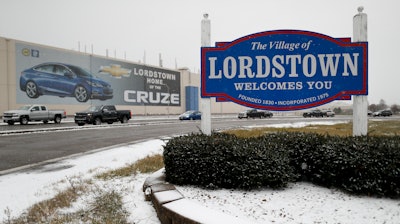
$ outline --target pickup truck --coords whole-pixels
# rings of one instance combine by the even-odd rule
[[[267,117],[271,118],[273,116],[272,112],[268,111],[257,110],[255,109],[249,109],[251,110],[247,110],[238,114],[238,118],[240,119],[245,118],[257,118],[255,117],[262,118]]]
[[[75,123],[79,125],[80,126],[87,124],[99,125],[103,122],[105,122],[111,125],[114,121],[115,122],[127,123],[130,118],[131,120],[131,111],[129,110],[116,110],[115,106],[113,105],[103,105],[99,106],[92,106],[90,107],[86,110],[75,114],[74,119]]]
[[[54,121],[54,123],[59,124],[63,118],[66,118],[66,112],[63,110],[48,110],[46,106],[42,105],[25,105],[16,110],[5,111],[3,114],[3,122],[8,123],[8,125],[14,125],[15,122],[18,122],[22,125],[26,125],[30,121],[42,121],[46,124],[49,121]]]

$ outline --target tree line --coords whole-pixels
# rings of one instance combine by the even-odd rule
[[[369,104],[368,106],[368,110],[372,112],[375,112],[380,110],[389,109],[394,113],[392,114],[398,114],[400,111],[400,105],[394,104],[390,106],[386,104],[386,102],[382,99],[381,99],[378,104]],[[340,107],[336,107],[338,108],[334,108],[333,110],[335,113],[336,114],[352,114],[352,109],[344,110]]]
[[[369,110],[373,112],[385,109],[389,109],[394,113],[392,114],[396,114],[400,112],[400,106],[396,104],[394,104],[390,106],[389,107],[383,99],[381,99],[379,103],[380,104],[370,104],[368,107]]]

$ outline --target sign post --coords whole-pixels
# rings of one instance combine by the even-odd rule
[[[354,96],[353,109],[353,135],[367,135],[368,60],[368,45],[366,41],[367,19],[360,6],[358,15],[354,16],[354,42],[348,37],[336,38],[315,32],[300,30],[279,30],[267,31],[251,34],[237,39],[231,42],[217,42],[214,47],[210,47],[210,25],[206,14],[202,22],[201,77],[202,115],[202,131],[206,134],[211,134],[210,103],[210,97],[216,97],[218,101],[231,101],[248,107],[278,111],[290,111],[316,107],[337,100],[350,100]]]
[[[355,95],[353,101],[353,136],[367,135],[368,129],[368,120],[367,115],[368,105],[367,96],[363,95]],[[367,42],[367,14],[362,12],[364,7],[358,7],[358,14],[353,17],[353,36],[354,42]]]
[[[200,101],[201,110],[202,114],[201,123],[201,129],[202,133],[207,135],[211,135],[211,98],[204,98],[202,97]],[[203,17],[204,17],[201,22],[201,46],[204,47],[210,47],[211,45],[211,26],[210,21],[208,18],[208,14],[204,14]],[[202,86],[205,83],[201,83]],[[206,71],[202,71],[202,73],[204,72]]]

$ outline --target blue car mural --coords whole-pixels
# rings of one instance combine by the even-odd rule
[[[22,71],[20,79],[20,89],[25,92],[29,98],[37,98],[41,95],[52,95],[62,97],[75,97],[77,101],[83,103],[91,99],[98,99],[102,100],[111,99],[113,96],[113,90],[110,84],[93,75],[89,72],[82,68],[77,66],[61,63],[43,63]]]

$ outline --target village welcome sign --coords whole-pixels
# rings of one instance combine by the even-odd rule
[[[202,84],[201,89],[202,97],[216,97],[220,99],[232,101],[245,106],[262,109],[282,111],[304,109],[324,104],[339,99],[350,99],[351,95],[368,95],[367,53],[368,47],[366,42],[352,43],[350,38],[334,38],[314,32],[297,30],[277,30],[257,33],[242,37],[232,42],[218,42],[215,47],[205,47],[201,48]]]

